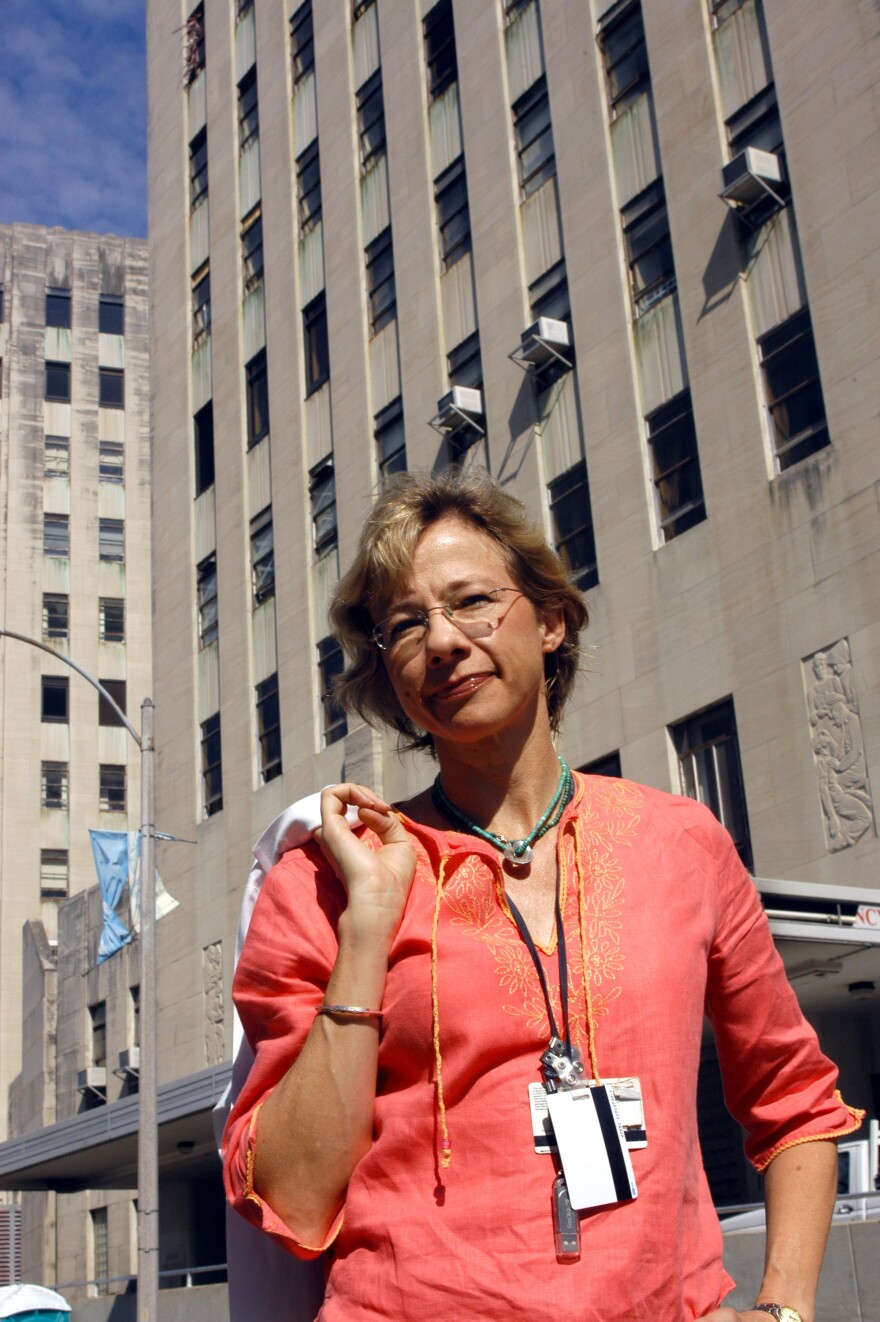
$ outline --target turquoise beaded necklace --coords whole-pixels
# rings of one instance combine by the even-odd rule
[[[443,816],[468,833],[474,834],[497,848],[506,860],[515,866],[524,867],[531,863],[533,855],[532,845],[558,823],[571,797],[573,789],[572,773],[564,760],[559,758],[561,774],[552,800],[534,828],[526,837],[519,839],[509,839],[482,828],[470,820],[450,800],[443,789],[439,773],[434,782],[431,793],[434,806]]]

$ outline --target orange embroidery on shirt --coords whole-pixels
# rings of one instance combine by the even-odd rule
[[[643,793],[632,783],[610,779],[591,783],[583,792],[577,816],[566,823],[561,842],[560,894],[569,966],[569,997],[573,1035],[581,1042],[586,1041],[587,1029],[584,1005],[584,965],[579,926],[576,853],[580,854],[585,903],[585,936],[593,1015],[602,1017],[621,992],[616,980],[624,965],[620,944],[625,878],[618,850],[635,839]],[[530,1028],[542,1037],[550,1034],[546,1006],[529,956],[503,900],[503,882],[481,855],[473,854],[460,861],[443,887],[443,906],[451,912],[451,922],[487,947],[494,961],[499,984],[510,998],[503,1011],[513,1016],[525,1018]],[[551,979],[550,993],[554,1016],[560,1021],[559,988]],[[575,849],[574,830],[579,832],[579,850]],[[430,879],[430,866],[418,871]],[[547,954],[555,949],[555,935]]]

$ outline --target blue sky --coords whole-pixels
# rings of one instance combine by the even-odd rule
[[[140,237],[146,236],[146,125],[145,0],[0,0],[0,223],[23,222]]]

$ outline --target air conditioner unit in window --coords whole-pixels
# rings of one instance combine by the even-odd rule
[[[719,196],[745,216],[761,203],[774,202],[780,208],[785,206],[785,186],[780,158],[777,154],[752,147],[747,147],[722,168],[722,190]]]
[[[116,1076],[122,1078],[128,1077],[135,1078],[139,1077],[139,1046],[130,1046],[120,1051],[118,1055],[118,1067],[113,1071]]]
[[[570,355],[571,341],[567,322],[546,317],[541,317],[521,333],[519,350],[515,358],[526,368],[539,369],[555,359],[570,368],[572,364]]]
[[[441,434],[447,437],[455,435],[465,430],[474,430],[480,435],[484,435],[484,413],[482,391],[471,387],[455,386],[439,399],[437,405],[437,414],[430,421],[429,425]]]
[[[102,1066],[93,1066],[80,1070],[77,1074],[77,1088],[80,1093],[93,1095],[106,1100],[107,1069]]]
[[[758,890],[774,936],[813,942],[852,943],[860,946],[880,945],[880,891],[859,888],[754,877],[755,885]]]

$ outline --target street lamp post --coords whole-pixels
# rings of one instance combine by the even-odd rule
[[[141,849],[139,974],[140,984],[139,1134],[138,1141],[138,1267],[137,1322],[158,1322],[158,1142],[157,1107],[157,1016],[155,918],[155,793],[154,704],[149,696],[141,703],[141,732],[137,731],[113,698],[96,678],[66,655],[37,640],[0,627],[0,635],[40,649],[68,666],[90,683],[110,705],[139,748],[141,755]]]

